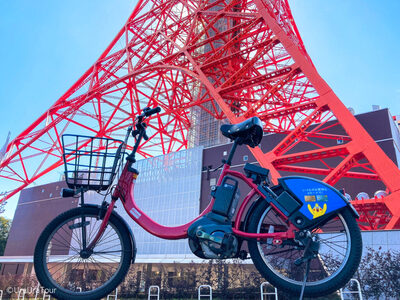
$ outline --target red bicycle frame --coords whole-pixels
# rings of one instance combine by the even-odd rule
[[[134,188],[136,179],[139,174],[129,171],[129,163],[126,163],[116,187],[112,195],[112,200],[108,208],[98,233],[94,239],[88,247],[89,249],[93,247],[101,236],[107,226],[108,220],[113,210],[115,203],[118,199],[122,200],[125,209],[129,216],[143,228],[151,234],[164,239],[180,239],[187,238],[188,228],[197,220],[212,210],[215,199],[213,197],[203,212],[195,219],[183,225],[172,227],[164,226],[154,221],[140,209],[134,199]],[[238,236],[245,238],[265,239],[270,238],[281,240],[283,239],[294,238],[294,232],[295,228],[291,223],[287,232],[263,233],[251,233],[245,232],[240,229],[240,224],[246,209],[254,196],[257,195],[264,198],[263,194],[259,190],[257,186],[251,180],[241,173],[236,171],[230,170],[230,165],[225,163],[217,183],[219,186],[222,182],[223,178],[227,175],[238,178],[246,183],[251,189],[239,207],[234,222],[233,232]],[[271,205],[276,212],[280,214],[283,219],[287,221],[287,217],[275,206],[271,203]]]

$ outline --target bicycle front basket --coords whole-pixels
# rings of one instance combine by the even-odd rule
[[[118,162],[122,155],[123,141],[113,139],[66,134],[62,136],[63,150],[63,157],[65,169],[65,179],[69,188],[84,188],[90,190],[106,190],[112,183],[116,174],[116,170]]]

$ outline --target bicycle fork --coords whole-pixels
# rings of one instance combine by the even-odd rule
[[[86,251],[93,252],[93,250],[95,246],[103,234],[107,226],[110,217],[114,208],[115,203],[117,199],[113,198],[111,202],[108,206],[107,208],[102,207],[102,211],[103,209],[107,209],[103,218],[103,213],[99,216],[102,221],[102,222],[96,235],[87,247],[85,247],[86,245],[86,233],[85,236],[85,240],[83,243],[85,252]],[[85,231],[84,227],[82,230]]]

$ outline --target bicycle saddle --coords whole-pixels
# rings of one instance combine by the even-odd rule
[[[260,143],[263,136],[263,129],[261,121],[258,117],[254,117],[237,124],[225,124],[220,127],[220,129],[223,135],[233,140],[236,140],[239,145],[245,144],[253,148],[257,146]]]

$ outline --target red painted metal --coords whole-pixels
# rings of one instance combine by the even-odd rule
[[[113,193],[113,199],[121,199],[125,209],[129,216],[143,228],[151,234],[164,239],[179,239],[186,238],[189,226],[199,218],[210,212],[214,203],[214,199],[212,199],[204,211],[195,219],[183,225],[172,227],[162,225],[154,221],[144,212],[140,208],[136,203],[134,199],[134,186],[138,175],[128,171],[128,164],[126,164],[121,174],[116,188]],[[107,220],[104,219],[101,226],[107,224]],[[112,208],[110,206],[107,211],[111,212]]]
[[[94,247],[103,234],[107,227],[109,219],[112,213],[117,199],[113,199],[108,207],[101,224],[96,234],[96,235],[87,247],[88,250],[93,250]]]
[[[88,248],[95,244],[102,234],[107,225],[108,219],[113,209],[116,199],[120,198],[128,215],[145,230],[158,237],[166,239],[179,239],[186,238],[188,229],[194,222],[207,213],[210,212],[215,201],[214,197],[205,209],[198,217],[183,225],[172,227],[162,225],[154,221],[144,212],[140,208],[135,201],[134,196],[134,186],[138,175],[128,171],[128,164],[126,164],[112,196],[114,200],[109,207],[98,232]],[[245,182],[251,189],[251,190],[240,205],[236,216],[235,216],[233,232],[239,236],[247,238],[254,238],[265,239],[267,238],[282,239],[294,238],[294,230],[297,230],[291,223],[287,232],[265,233],[258,234],[245,232],[240,230],[240,223],[244,218],[244,213],[252,201],[252,198],[257,195],[264,197],[255,184],[251,180],[241,173],[236,171],[230,170],[230,166],[225,164],[219,177],[218,184],[220,184],[225,176],[229,175],[237,178]],[[287,218],[278,208],[274,206],[275,211],[279,213],[285,221]]]
[[[2,201],[10,197],[42,176],[62,165],[60,135],[67,131],[103,137],[120,137],[143,107],[160,105],[163,109],[162,115],[152,117],[149,124],[149,140],[142,145],[138,152],[144,157],[180,150],[188,146],[187,132],[193,124],[190,113],[193,106],[200,107],[216,118],[236,123],[252,116],[258,116],[263,120],[265,132],[287,134],[271,152],[265,153],[259,148],[250,149],[262,166],[270,169],[275,183],[281,170],[326,176],[324,182],[335,184],[345,177],[382,181],[390,195],[382,199],[371,199],[368,204],[355,202],[365,228],[400,228],[400,171],[368,134],[319,75],[306,51],[296,26],[287,0],[212,1],[140,0],[125,25],[100,57],[79,80],[38,119],[8,145],[6,154],[0,165],[0,176],[12,190]],[[311,161],[318,162],[312,168],[304,163]]]

